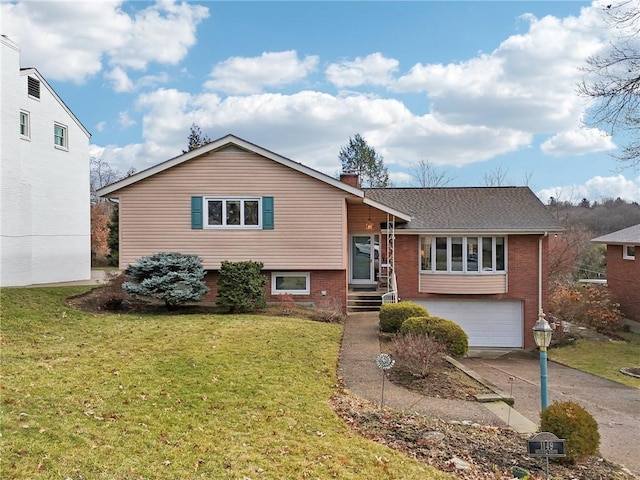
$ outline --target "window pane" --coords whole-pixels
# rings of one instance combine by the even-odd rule
[[[462,237],[451,237],[451,271],[462,271],[463,267],[463,244]]]
[[[62,146],[63,148],[66,144],[65,143],[65,128],[61,126],[57,125],[54,125],[54,141],[55,145]]]
[[[305,274],[300,276],[276,276],[276,290],[285,290],[290,291],[294,290],[305,291],[307,290],[307,278]]]
[[[431,237],[421,237],[421,263],[420,268],[424,271],[431,271],[432,268],[431,263]]]
[[[28,117],[26,113],[22,112],[20,112],[20,134],[24,136],[28,136]]]
[[[505,271],[505,241],[504,237],[496,237],[496,271]]]
[[[635,245],[626,245],[625,248],[625,256],[629,258],[634,258],[635,256]]]
[[[436,237],[436,271],[447,271],[447,237]]]
[[[244,225],[250,226],[251,225],[258,226],[258,200],[248,200],[244,202]]]
[[[483,271],[493,271],[493,257],[492,238],[482,237],[482,267]]]
[[[222,225],[222,201],[217,200],[215,201],[210,200],[208,203],[208,225]]]
[[[226,203],[226,225],[240,225],[240,200],[228,200]]]
[[[478,257],[479,259],[478,250],[478,237],[467,237],[467,271],[471,271],[478,272]]]

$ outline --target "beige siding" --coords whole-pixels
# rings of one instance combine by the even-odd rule
[[[498,294],[507,293],[507,278],[506,274],[485,275],[453,274],[420,274],[419,293],[449,294]]]
[[[387,214],[369,206],[360,204],[350,204],[348,207],[348,233],[353,234],[380,233],[380,226],[381,222],[386,222],[387,218]],[[373,231],[366,231],[366,223],[369,219],[373,224]]]
[[[266,269],[288,270],[293,269],[317,270],[346,268],[346,193],[317,180],[253,153],[228,149],[198,157],[118,191],[120,202],[120,260],[122,268],[142,256],[164,251],[176,251],[201,255],[206,269],[218,269],[222,260],[238,261],[249,260],[263,261]],[[274,230],[237,230],[191,229],[191,196],[274,196]]]

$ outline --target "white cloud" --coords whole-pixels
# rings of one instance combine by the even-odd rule
[[[541,151],[547,155],[556,156],[569,156],[582,155],[590,153],[615,150],[616,146],[612,140],[611,136],[600,130],[595,128],[584,128],[584,129],[562,132],[555,135],[541,144]]]
[[[0,10],[2,21],[2,32],[21,46],[23,66],[36,66],[47,78],[80,83],[101,72],[105,58],[112,67],[143,69],[150,63],[175,64],[181,60],[196,42],[195,31],[198,24],[208,16],[208,8],[184,2],[178,4],[171,0],[160,1],[131,16],[122,9],[123,0],[35,2],[22,0],[16,3],[1,3]],[[167,41],[168,31],[172,40]]]
[[[106,122],[104,121],[99,121],[101,122],[97,123],[95,127],[98,132],[102,132],[105,130],[106,126]]]
[[[130,92],[135,88],[133,83],[125,71],[121,67],[117,67],[106,73],[105,72],[104,76],[107,80],[111,81],[113,86],[113,90],[120,93],[125,92]]]
[[[620,198],[629,202],[640,202],[640,176],[634,179],[625,177],[621,175],[607,177],[597,176],[590,179],[581,185],[573,185],[557,186],[544,189],[537,192],[537,196],[544,202],[553,197],[562,201],[568,201],[575,202],[585,198],[591,201],[609,198]]]
[[[124,111],[120,112],[119,113],[119,117],[118,122],[122,128],[127,128],[131,126],[136,124],[136,121],[130,118],[128,112]]]
[[[214,66],[210,76],[213,78],[205,83],[205,88],[231,94],[252,94],[262,92],[265,87],[282,87],[302,80],[310,73],[316,70],[319,60],[319,56],[306,56],[303,60],[299,59],[296,51],[290,50],[281,52],[264,52],[260,57],[232,57]]]
[[[382,54],[377,52],[363,57],[358,57],[352,61],[345,61],[329,65],[326,70],[326,75],[328,80],[339,88],[360,86],[365,84],[378,85],[386,85],[392,82],[392,74],[397,71],[399,63],[396,59],[387,58]]]
[[[582,73],[580,69],[588,55],[596,53],[603,45],[603,32],[597,21],[599,11],[595,8],[584,8],[579,17],[558,18],[550,16],[538,19],[530,15],[524,17],[529,23],[528,32],[509,37],[490,53],[483,53],[467,61],[448,64],[415,64],[407,74],[400,77],[392,88],[401,92],[425,92],[432,101],[431,111],[448,123],[484,125],[493,127],[518,129],[533,134],[545,134],[578,129],[584,114],[585,102],[576,94],[576,84],[580,81]]]

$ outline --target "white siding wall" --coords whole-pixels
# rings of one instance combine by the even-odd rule
[[[5,37],[0,37],[1,49],[1,81],[0,86],[1,108],[0,180],[0,286],[13,286],[90,279],[90,233],[88,136],[49,89],[44,81],[40,83],[40,100],[27,96],[27,73],[19,71],[19,51],[16,45]],[[68,140],[68,151],[54,148],[54,121],[67,126]],[[30,112],[30,140],[21,139],[19,131],[19,110]]]

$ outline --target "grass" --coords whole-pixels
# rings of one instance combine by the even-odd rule
[[[187,479],[273,479],[292,478],[391,479],[410,478],[443,479],[451,477],[395,451],[356,435],[333,413],[327,401],[337,389],[336,366],[341,330],[340,325],[313,322],[300,319],[242,315],[95,315],[74,310],[65,303],[66,297],[86,287],[6,289],[0,291],[2,326],[0,477],[4,479],[154,479],[158,478]]]
[[[620,372],[620,368],[640,366],[640,335],[628,332],[620,334],[627,342],[615,341],[600,341],[589,339],[580,339],[573,345],[550,349],[549,354],[550,359],[559,363],[633,387],[640,388],[640,379],[625,375]]]

